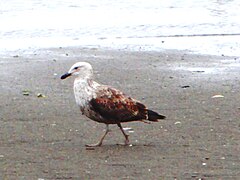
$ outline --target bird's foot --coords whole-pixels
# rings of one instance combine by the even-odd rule
[[[102,142],[97,142],[99,143],[91,144],[87,144],[84,146],[89,147],[98,147],[102,145]]]
[[[122,146],[131,146],[133,145],[129,142],[125,142],[123,143],[117,143],[117,145]]]
[[[125,138],[126,138],[124,142],[125,143],[118,143],[117,145],[130,146],[131,145],[129,139],[128,140],[129,135],[126,135]]]
[[[110,131],[108,127],[108,123],[106,126],[106,130],[104,134],[101,138],[98,143],[94,144],[87,144],[84,146],[89,147],[96,147],[101,146],[105,137]]]
[[[130,143],[129,138],[128,140],[129,135],[126,135],[125,138],[126,138],[125,141],[125,145],[129,145]]]

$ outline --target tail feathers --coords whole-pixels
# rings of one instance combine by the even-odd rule
[[[157,122],[159,118],[160,119],[165,119],[166,117],[162,115],[158,114],[158,113],[151,110],[147,110],[148,114],[148,120],[150,121]]]

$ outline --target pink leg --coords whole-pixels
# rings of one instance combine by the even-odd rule
[[[125,138],[125,142],[124,145],[129,145],[129,141],[128,136],[130,136],[126,134],[122,127],[120,123],[117,124],[123,134]]]
[[[101,146],[103,141],[106,136],[110,131],[108,126],[110,125],[106,124],[106,130],[104,134],[101,138],[100,141],[95,144],[87,144],[84,146],[88,147],[92,147]]]

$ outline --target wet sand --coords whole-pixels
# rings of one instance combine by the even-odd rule
[[[39,50],[31,54],[13,54],[9,57],[0,58],[0,91],[1,95],[0,104],[0,179],[139,179],[238,179],[240,175],[240,103],[240,59],[234,57],[194,55],[181,51],[145,52],[132,52],[92,49],[70,48]],[[137,122],[123,124],[124,127],[131,127],[134,132],[129,133],[132,146],[118,146],[124,139],[119,129],[115,126],[111,126],[112,132],[106,138],[102,147],[86,149],[85,144],[95,142],[103,132],[105,126],[89,120],[81,115],[74,99],[72,87],[73,79],[60,80],[60,76],[68,70],[71,65],[78,61],[87,61],[93,64],[96,79],[102,83],[112,85],[144,103],[154,110],[167,116],[167,119],[157,123],[148,124]]]

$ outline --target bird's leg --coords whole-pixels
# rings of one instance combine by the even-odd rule
[[[117,124],[123,134],[125,138],[125,142],[124,145],[129,145],[129,141],[128,136],[130,136],[126,134],[122,127],[120,123]]]
[[[101,138],[100,141],[95,144],[87,144],[84,146],[88,147],[92,147],[101,146],[104,139],[106,135],[110,132],[109,127],[108,123],[107,125],[106,123],[106,129],[104,134]]]

